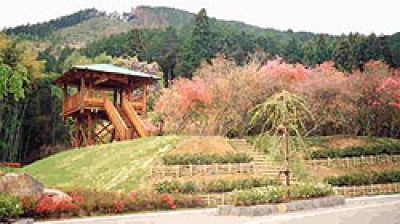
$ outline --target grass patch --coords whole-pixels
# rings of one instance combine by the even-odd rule
[[[36,162],[21,169],[44,183],[48,187],[55,187],[65,189],[72,189],[78,187],[82,187],[108,191],[113,190],[129,191],[136,188],[143,176],[154,162],[165,154],[165,152],[177,143],[183,137],[173,136],[164,136],[162,137],[142,138],[130,141],[126,141],[65,151]]]

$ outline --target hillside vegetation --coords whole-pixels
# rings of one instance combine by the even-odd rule
[[[132,29],[133,25],[132,23],[127,22],[105,16],[96,16],[98,17],[91,18],[78,24],[58,30],[54,34],[55,38],[64,43],[70,46],[79,47],[85,46],[86,44],[109,36],[115,34],[123,33],[128,31]]]
[[[103,190],[116,190],[129,191],[137,187],[141,178],[153,163],[165,152],[172,148],[183,137],[171,136],[144,138],[134,140],[96,146],[71,150],[57,154],[36,162],[22,169],[21,172],[27,172],[42,182],[48,187],[55,187],[65,189],[72,189],[77,187],[92,188]]]

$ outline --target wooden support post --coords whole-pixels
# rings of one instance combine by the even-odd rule
[[[90,98],[93,98],[94,94],[93,84],[93,80],[91,80],[93,79],[89,80],[89,84],[88,95]]]
[[[119,94],[119,99],[120,97],[119,103],[122,107],[123,97],[123,91],[124,93],[123,89],[120,89]]]
[[[81,122],[78,116],[76,119],[76,125],[75,140],[75,147],[80,147],[81,142],[80,141],[81,136],[80,135],[80,124]]]
[[[93,124],[92,117],[91,113],[88,113],[87,122],[87,142],[88,140],[87,144],[89,145],[93,145],[94,144],[92,135],[93,129]]]
[[[63,87],[63,108],[62,106],[63,110],[62,108],[63,112],[62,110],[63,120],[64,118],[64,114],[66,109],[66,105],[64,104],[66,104],[66,100],[68,96],[68,88],[67,84],[64,84]]]
[[[142,86],[142,111],[143,115],[146,115],[146,111],[147,97],[147,80],[144,80]]]
[[[114,89],[113,94],[113,102],[115,106],[117,103],[117,89]]]
[[[86,90],[84,77],[82,75],[81,79],[80,92],[80,103],[79,101],[80,108],[80,112],[83,113],[84,111],[84,99],[86,95]]]

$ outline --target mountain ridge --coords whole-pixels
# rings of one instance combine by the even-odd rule
[[[10,28],[3,29],[3,32],[9,35],[14,35],[23,36],[28,39],[33,40],[55,40],[58,42],[64,42],[68,45],[77,46],[84,46],[89,43],[111,35],[127,32],[127,24],[132,24],[132,27],[148,29],[163,29],[169,26],[179,29],[190,25],[194,20],[195,14],[187,11],[171,7],[159,6],[155,7],[142,5],[141,6],[133,7],[129,13],[108,13],[92,8],[81,10],[75,13],[60,17],[44,22],[33,24],[22,25]],[[316,34],[309,32],[300,32],[286,31],[270,28],[264,28],[239,21],[231,20],[223,20],[212,17],[210,19],[220,25],[227,25],[249,33],[258,33],[267,32],[274,36],[282,37],[289,33],[290,34],[298,35],[301,40],[311,39]],[[80,30],[84,30],[86,36],[82,41],[82,36],[76,27],[80,27]],[[97,29],[90,31],[90,26],[95,26],[99,27],[103,26],[104,29]],[[88,27],[84,23],[92,24]],[[89,22],[94,20],[99,20],[96,22]]]

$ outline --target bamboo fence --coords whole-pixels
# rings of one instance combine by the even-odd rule
[[[371,156],[350,157],[342,158],[332,158],[313,160],[308,160],[308,163],[313,166],[318,166],[320,165],[330,167],[352,167],[359,166],[374,165],[385,164],[396,163],[400,163],[400,155],[391,155],[381,154],[383,155]]]
[[[163,165],[151,167],[149,177],[152,178],[160,178],[171,177],[175,178],[188,177],[199,175],[205,176],[206,175],[217,175],[236,174],[241,173],[256,174],[257,172],[256,165],[252,162],[250,163],[234,163],[222,164],[200,165]]]
[[[333,188],[336,193],[342,195],[349,197],[365,196],[369,195],[386,194],[399,193],[400,191],[400,183],[388,183],[386,184],[374,184],[370,185],[352,186],[335,187]]]

